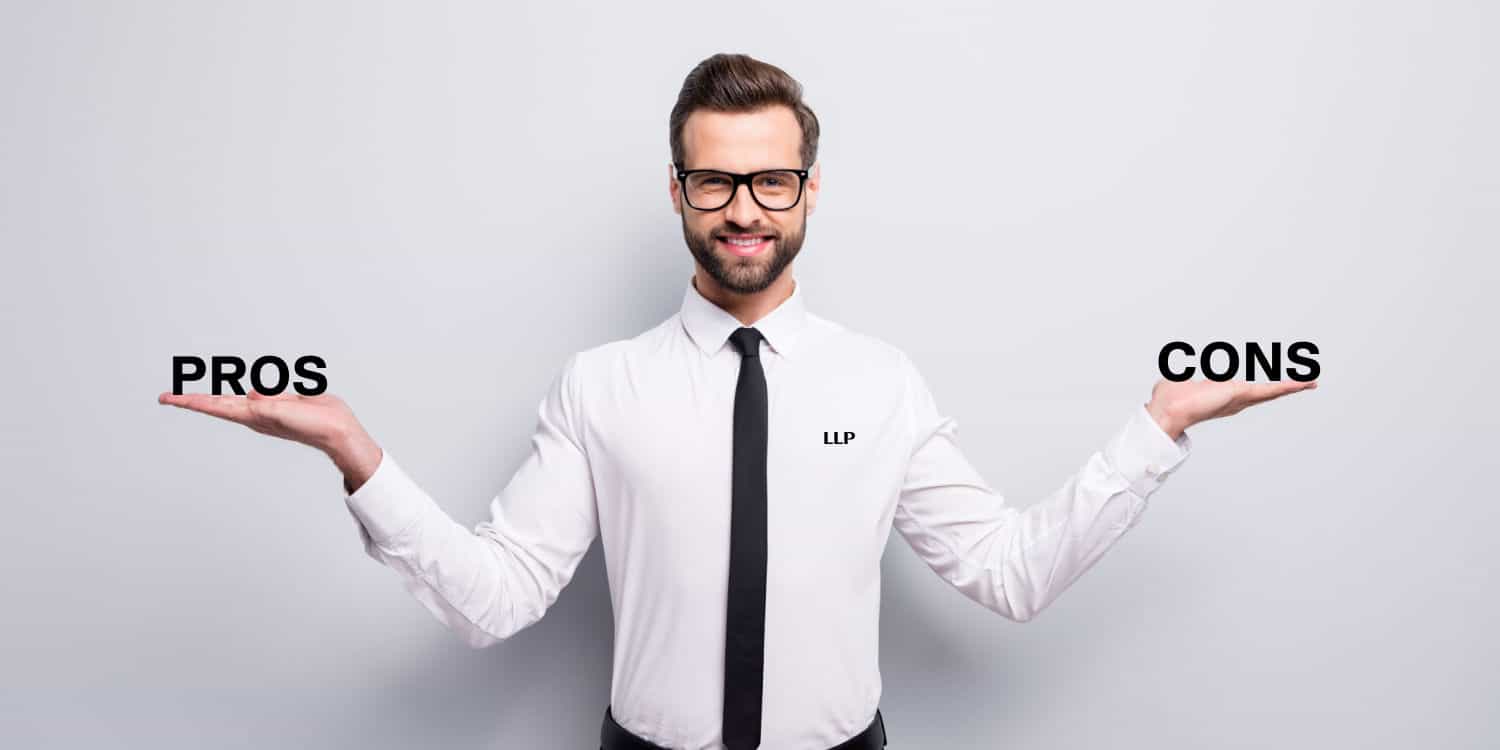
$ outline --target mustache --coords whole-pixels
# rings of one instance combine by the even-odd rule
[[[720,228],[709,232],[709,236],[717,238],[726,235],[757,235],[774,237],[779,238],[779,233],[775,231],[767,229],[733,230],[724,228]]]

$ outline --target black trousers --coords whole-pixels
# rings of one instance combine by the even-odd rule
[[[600,750],[671,750],[657,745],[628,731],[615,721],[609,706],[607,706],[601,730]],[[881,711],[877,708],[875,716],[867,727],[855,736],[837,745],[829,750],[880,750],[888,744]]]

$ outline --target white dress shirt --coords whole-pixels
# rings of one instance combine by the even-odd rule
[[[490,646],[541,619],[597,536],[601,535],[615,620],[610,709],[622,727],[661,746],[694,750],[720,749],[730,529],[732,418],[740,355],[727,337],[743,324],[688,285],[679,312],[644,333],[572,354],[541,400],[529,454],[489,506],[491,517],[470,529],[452,520],[386,450],[372,477],[345,498],[368,554],[396,572],[411,595],[472,648]],[[1172,441],[1138,402],[1115,434],[1051,495],[1023,510],[1010,505],[980,477],[955,442],[956,421],[938,408],[922,376],[900,348],[807,311],[800,280],[789,298],[757,322],[769,399],[767,584],[762,748],[823,750],[849,738],[870,724],[883,692],[878,663],[880,560],[893,526],[940,577],[978,603],[1014,621],[1027,621],[1052,602],[1140,518],[1149,496],[1191,450],[1187,434]]]

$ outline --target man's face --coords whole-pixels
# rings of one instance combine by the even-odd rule
[[[771,285],[796,256],[804,242],[806,219],[815,209],[821,164],[814,164],[798,204],[785,211],[765,210],[750,196],[748,185],[740,185],[729,205],[713,211],[701,211],[686,204],[674,169],[669,165],[670,191],[675,211],[681,215],[685,240],[696,260],[717,283],[729,291],[746,294],[762,291]],[[790,107],[777,105],[746,113],[728,113],[699,110],[690,115],[683,128],[684,169],[712,169],[741,173],[780,168],[801,169],[801,129]],[[737,237],[769,238],[754,247],[738,247],[726,238]]]

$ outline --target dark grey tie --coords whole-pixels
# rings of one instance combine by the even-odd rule
[[[733,430],[732,497],[725,658],[725,679],[722,734],[727,750],[752,750],[760,745],[763,680],[767,547],[767,480],[768,402],[766,382],[759,355],[762,334],[754,328],[740,327],[729,338],[742,355],[734,401]]]

